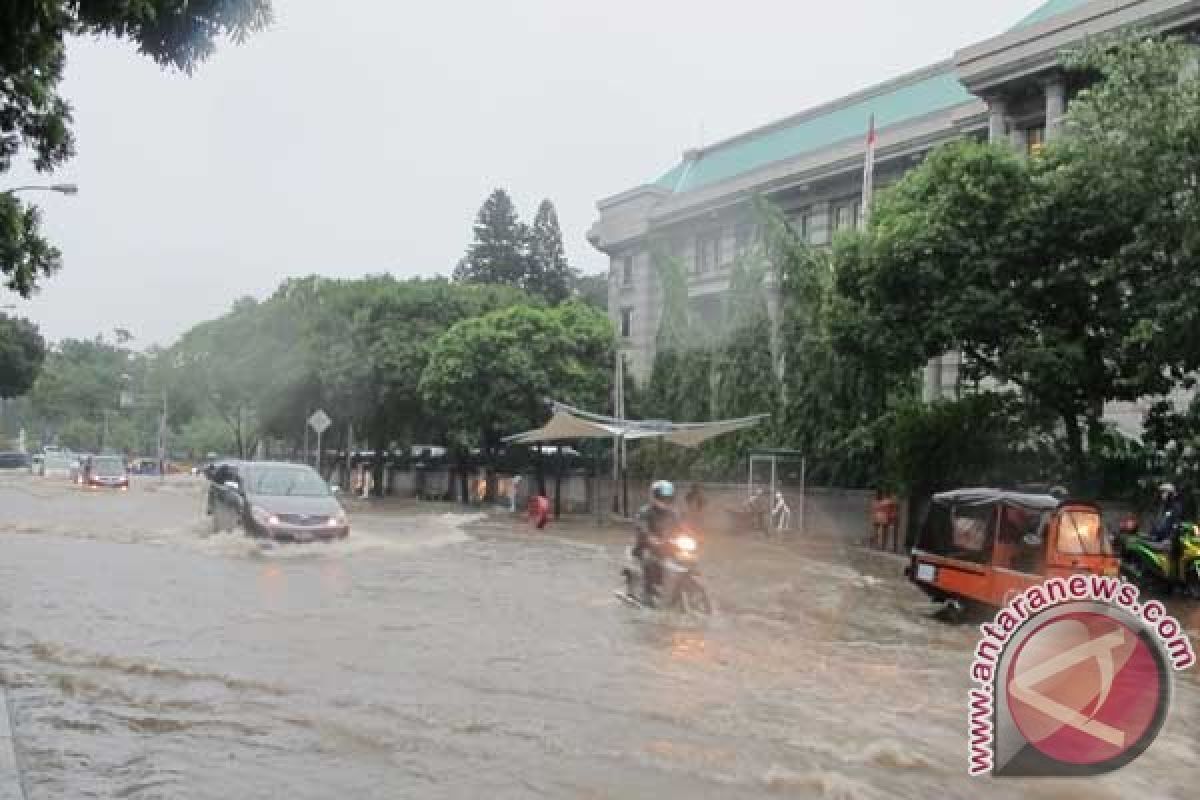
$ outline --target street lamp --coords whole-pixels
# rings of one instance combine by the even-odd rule
[[[47,191],[60,193],[66,195],[74,195],[78,193],[79,189],[77,185],[72,183],[58,183],[60,184],[40,185],[25,185],[3,190],[0,194],[12,194],[23,191]]]

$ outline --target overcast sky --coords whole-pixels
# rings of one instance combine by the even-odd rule
[[[716,140],[950,56],[954,49],[1000,32],[1040,4],[1039,0],[846,0],[822,4],[765,0],[609,0],[600,4],[558,0],[397,2],[393,0],[275,0],[276,24],[241,47],[227,43],[191,77],[162,71],[123,41],[73,41],[63,92],[74,105],[79,155],[52,178],[80,184],[78,197],[44,196],[46,228],[64,253],[65,268],[30,302],[5,293],[0,304],[14,303],[53,340],[127,327],[142,345],[170,342],[190,325],[223,312],[240,295],[266,296],[286,276],[316,273],[344,278],[388,271],[399,276],[449,274],[470,239],[473,216],[492,187],[507,187],[527,220],[543,196],[556,203],[570,261],[589,273],[606,268],[604,258],[585,241],[597,199],[657,178],[690,146]],[[14,170],[4,178],[16,184],[30,177]]]

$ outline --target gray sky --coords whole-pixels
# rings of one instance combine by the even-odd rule
[[[161,71],[127,44],[110,40],[72,42],[64,91],[75,107],[79,156],[53,177],[82,186],[77,197],[44,196],[46,228],[64,252],[65,268],[30,302],[5,294],[53,340],[128,327],[141,345],[168,343],[193,323],[222,313],[240,294],[267,295],[285,276],[315,273],[344,278],[388,270],[398,276],[448,274],[468,243],[474,214],[492,187],[507,187],[528,220],[543,196],[556,202],[571,263],[591,273],[606,265],[585,239],[598,199],[658,177],[691,145],[722,138],[949,56],[954,49],[1000,32],[1040,4],[1039,0],[844,0],[831,4],[753,0],[609,0],[605,2],[442,0],[435,2],[276,0],[276,25],[239,48],[228,42],[191,78]],[[15,170],[4,178],[18,184],[30,177]]]

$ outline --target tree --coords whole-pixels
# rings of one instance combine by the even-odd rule
[[[110,36],[135,42],[141,52],[161,65],[189,73],[214,51],[216,38],[227,35],[238,41],[270,23],[270,0],[202,0],[184,3],[173,0],[138,0],[134,2],[111,2],[107,0],[41,0],[37,2],[7,2],[0,7],[0,173],[7,172],[23,147],[31,150],[33,164],[39,172],[50,172],[74,155],[71,107],[59,93],[66,60],[66,40],[72,36]],[[4,274],[6,287],[26,297],[35,289],[39,278],[53,273],[61,266],[61,254],[41,235],[39,210],[10,195],[0,195],[0,274]]]
[[[418,387],[424,403],[446,422],[450,442],[461,459],[476,444],[489,463],[503,435],[535,427],[545,419],[545,399],[549,397],[585,407],[595,407],[604,401],[609,383],[609,365],[612,359],[613,332],[607,316],[579,303],[567,303],[549,310],[528,306],[514,306],[457,323],[437,339]]]
[[[576,277],[575,271],[569,266],[564,251],[561,232],[556,211],[550,199],[544,199],[539,206],[533,224],[528,233],[528,272],[524,280],[524,288],[531,293],[543,297],[553,304],[561,302],[569,296]]]
[[[1025,160],[1005,146],[963,142],[943,147],[880,198],[859,257],[839,269],[840,288],[859,310],[856,325],[861,337],[896,362],[914,369],[939,352],[958,350],[966,355],[968,379],[988,378],[1020,390],[1040,410],[1052,412],[1061,423],[1069,462],[1082,487],[1093,476],[1088,451],[1099,452],[1105,437],[1103,414],[1106,402],[1163,394],[1200,368],[1200,341],[1190,334],[1200,322],[1200,244],[1195,223],[1200,217],[1200,196],[1194,178],[1200,166],[1200,86],[1190,69],[1190,50],[1178,41],[1135,40],[1090,47],[1069,62],[1096,80],[1072,102],[1067,135]]]
[[[578,300],[601,310],[607,310],[608,306],[609,282],[607,272],[588,275],[579,275],[574,278],[573,294]]]
[[[25,319],[0,314],[0,400],[15,397],[24,393],[32,387],[45,358],[45,343],[36,325]]]
[[[505,190],[497,188],[488,197],[478,212],[474,226],[474,239],[467,252],[454,271],[454,279],[461,282],[503,284],[515,287],[523,287],[530,269],[526,249],[528,234],[526,227],[519,219],[512,200]]]

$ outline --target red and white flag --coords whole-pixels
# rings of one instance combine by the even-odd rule
[[[873,196],[875,157],[877,138],[874,113],[870,115],[865,151],[862,196],[862,208],[859,216],[860,228],[865,229],[869,217]]]

